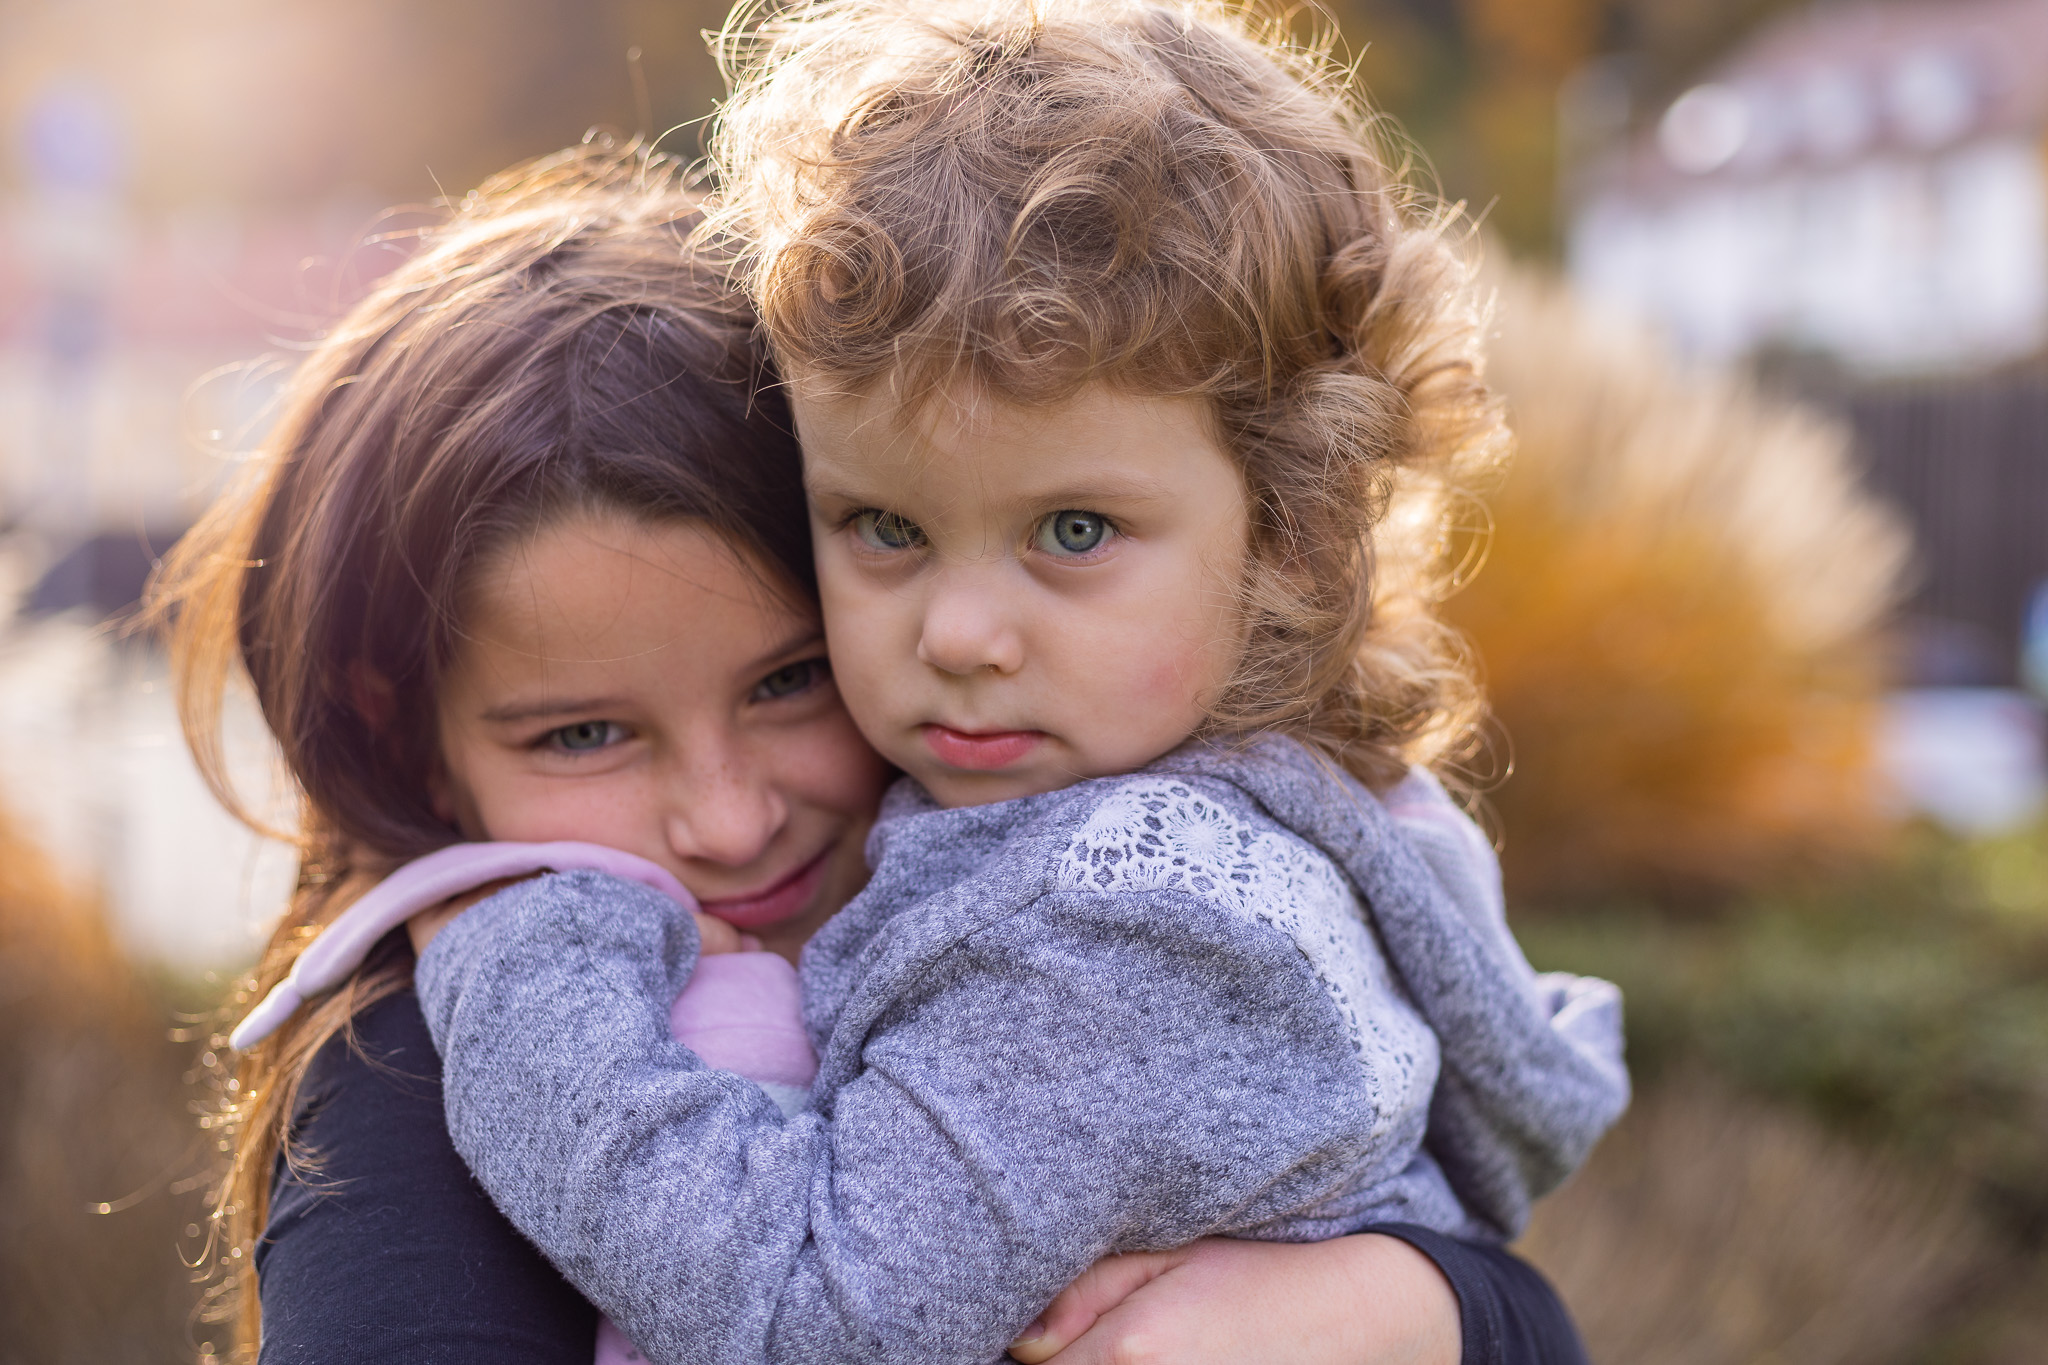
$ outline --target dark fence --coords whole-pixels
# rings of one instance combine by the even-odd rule
[[[2032,592],[2048,578],[2048,375],[2031,373],[1954,384],[1866,388],[1818,396],[1852,422],[1870,484],[1911,518],[1918,539],[1917,589],[1908,609],[1924,628],[1917,668],[1924,681],[2011,683],[2016,679],[2021,628]]]

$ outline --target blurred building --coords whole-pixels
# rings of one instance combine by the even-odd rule
[[[1573,279],[1586,293],[1661,324],[1691,354],[1717,360],[1772,350],[1819,354],[1862,373],[1962,371],[2036,353],[2048,336],[2048,0],[1939,0],[1935,3],[1821,5],[1766,27],[1638,132],[1578,167],[1570,191],[1569,261]]]
[[[1634,110],[1626,59],[1592,64],[1568,85],[1560,104],[1570,276],[1584,297],[1660,328],[1682,353],[1709,363],[1755,362],[1852,424],[1871,484],[1912,516],[1920,553],[1902,680],[1924,686],[2011,686],[2018,682],[2030,604],[2048,572],[2048,216],[2048,0],[1857,0],[1814,5],[1765,25],[1666,107]]]
[[[280,366],[259,360],[266,354],[289,359],[330,313],[309,297],[332,271],[320,265],[313,224],[194,211],[136,219],[118,201],[89,207],[65,198],[31,195],[16,200],[0,224],[0,524],[47,540],[54,558],[99,533],[128,536],[175,534],[211,499],[239,452],[259,436]]]
[[[10,822],[51,855],[70,881],[103,894],[131,951],[183,971],[240,965],[254,954],[256,926],[273,914],[290,887],[294,861],[286,845],[256,839],[215,804],[185,751],[158,651],[103,624],[135,604],[154,559],[190,524],[263,430],[278,376],[332,310],[339,271],[322,263],[323,225],[315,213],[183,206],[138,211],[129,188],[130,137],[120,107],[94,79],[59,72],[28,96],[12,129],[18,177],[0,196],[0,716],[9,738],[0,748],[0,804]],[[262,796],[270,783],[269,750],[252,708],[239,705],[232,719],[242,778]]]
[[[1900,630],[1896,679],[1910,688],[1890,713],[1884,744],[1895,779],[1917,805],[1958,828],[1982,831],[2024,819],[2044,801],[2041,708],[2018,691],[2032,603],[2048,584],[2048,209],[2048,0],[1858,0],[1812,6],[1767,24],[1663,108],[1633,109],[1627,60],[1591,65],[1567,87],[1559,106],[1570,277],[1589,299],[1660,328],[1682,353],[1709,363],[1752,363],[1849,422],[1869,484],[1910,515],[1918,546],[1914,592]]]

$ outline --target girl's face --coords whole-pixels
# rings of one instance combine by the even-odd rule
[[[622,514],[578,513],[562,519],[480,566],[467,600],[464,641],[441,688],[439,723],[444,771],[435,792],[437,807],[470,838],[517,841],[581,840],[637,854],[668,868],[712,913],[789,957],[866,879],[861,845],[890,771],[855,729],[833,684],[817,617],[783,602],[730,544],[690,522],[641,522]]]
[[[1076,779],[1132,771],[1193,734],[1240,656],[1244,634],[1239,597],[1249,533],[1244,483],[1200,399],[1142,397],[1096,386],[1063,403],[1023,407],[966,389],[904,413],[886,391],[854,398],[811,392],[799,381],[792,398],[801,434],[820,585],[839,679],[871,742],[948,807],[1002,800],[1063,787]]]

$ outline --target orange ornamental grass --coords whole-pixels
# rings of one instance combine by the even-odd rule
[[[1686,899],[1750,888],[1789,873],[1837,865],[1875,849],[1885,829],[1882,791],[1872,760],[1877,705],[1884,682],[1880,621],[1897,596],[1910,544],[1899,519],[1860,488],[1843,429],[1733,377],[1684,372],[1646,337],[1588,313],[1557,286],[1514,271],[1501,275],[1490,376],[1507,399],[1520,444],[1508,476],[1489,499],[1494,527],[1486,567],[1446,610],[1475,642],[1514,772],[1489,797],[1504,835],[1503,861],[1514,892],[1545,900],[1634,893]]]
[[[199,1294],[180,1259],[181,1230],[199,1205],[181,1178],[206,1169],[180,1077],[195,1049],[171,1042],[168,1014],[109,933],[98,903],[64,885],[44,858],[0,811],[0,1211],[0,1360],[50,1361],[189,1360],[195,1353],[182,1348]]]

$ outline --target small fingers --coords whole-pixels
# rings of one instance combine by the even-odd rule
[[[700,937],[700,956],[707,956],[739,952],[745,947],[745,939],[735,927],[724,921],[701,912],[693,912]]]
[[[407,921],[407,932],[416,955],[421,954],[442,929],[464,910],[497,892],[537,874],[495,879],[420,912]]]

